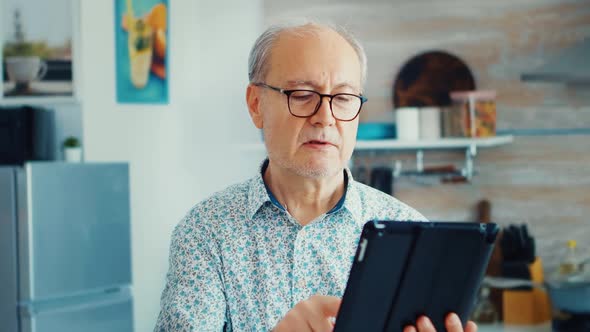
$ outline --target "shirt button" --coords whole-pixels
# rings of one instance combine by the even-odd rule
[[[298,282],[298,286],[301,290],[302,289],[305,287],[305,282],[302,280]]]

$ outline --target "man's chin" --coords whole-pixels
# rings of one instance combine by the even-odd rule
[[[314,179],[318,179],[336,176],[344,170],[339,159],[331,158],[323,158],[321,157],[296,159],[282,158],[280,156],[275,156],[272,154],[268,154],[271,161],[281,168],[288,170],[301,177]]]
[[[335,166],[334,164],[328,165],[307,164],[297,168],[296,172],[301,176],[311,178],[318,179],[336,176],[339,173],[344,169],[340,166]]]

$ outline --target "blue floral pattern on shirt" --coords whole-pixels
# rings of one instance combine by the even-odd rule
[[[349,170],[345,170],[348,179],[343,204],[303,227],[283,209],[272,203],[262,177],[266,162],[257,176],[247,181],[230,187],[197,204],[176,227],[172,235],[167,282],[161,297],[161,309],[155,331],[223,331],[261,331],[270,331],[296,303],[315,294],[339,296],[343,294],[362,228],[365,222],[376,219],[405,220],[426,220],[421,214],[391,196],[353,180]]]

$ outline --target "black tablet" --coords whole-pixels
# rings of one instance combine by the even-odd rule
[[[402,331],[407,324],[415,325],[416,320],[422,313],[431,319],[437,331],[446,331],[443,321],[449,312],[456,312],[465,325],[472,309],[493,248],[498,229],[497,224],[447,222],[370,221],[364,226],[335,325],[334,332],[363,331]]]

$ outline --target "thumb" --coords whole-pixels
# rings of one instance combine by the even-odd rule
[[[322,313],[326,316],[330,316],[335,317],[339,310],[341,304],[341,300],[339,297],[331,296],[316,295],[311,298],[315,302],[320,306]]]

